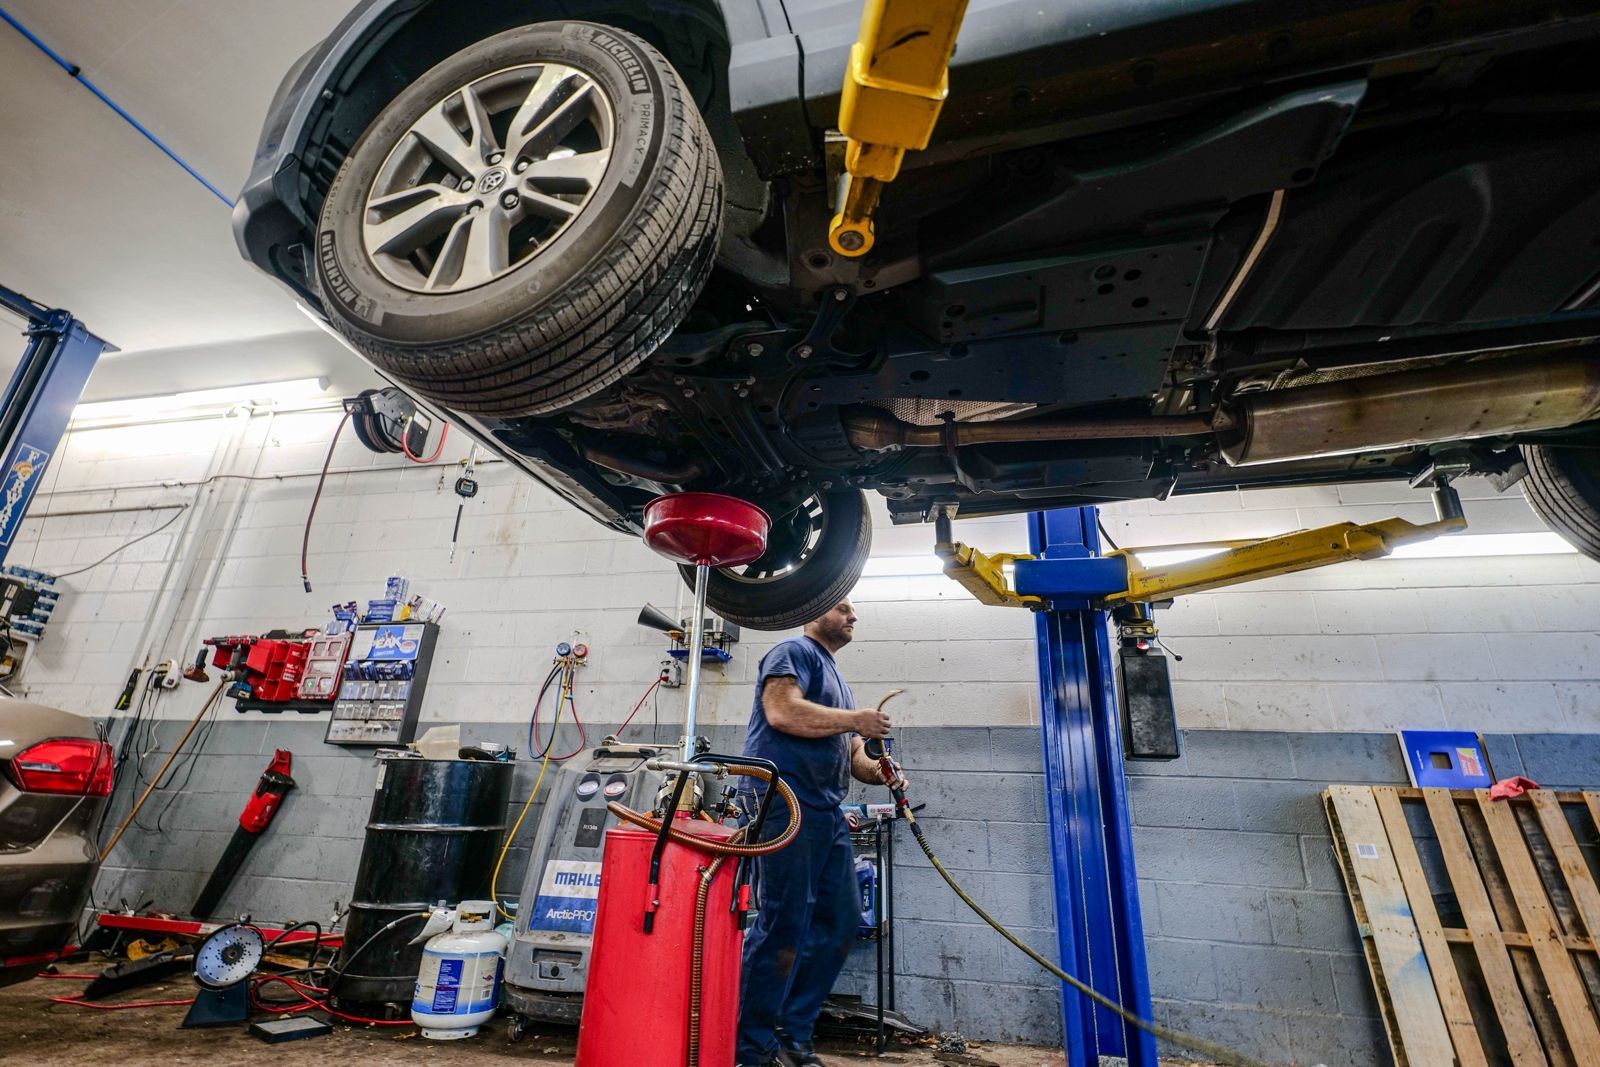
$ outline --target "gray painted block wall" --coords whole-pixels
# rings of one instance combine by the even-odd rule
[[[1129,764],[1128,779],[1146,942],[1156,1014],[1165,1022],[1275,1062],[1359,1066],[1388,1063],[1389,1056],[1318,797],[1328,783],[1404,783],[1405,775],[1393,735],[1200,731],[1185,732],[1183,758],[1166,764]],[[191,779],[159,820],[164,832],[130,830],[100,875],[95,898],[103,906],[146,901],[181,910],[196,895],[230,835],[244,798],[277,746],[293,750],[298,790],[286,802],[223,907],[263,919],[324,918],[349,897],[376,770],[368,754],[322,744],[323,721],[253,716],[219,722]],[[924,728],[903,729],[897,738],[931,842],[969,891],[1037,948],[1055,957],[1054,913],[1038,734],[1033,728]],[[979,923],[944,886],[903,828],[896,841],[898,1006],[918,1023],[980,1039],[1060,1045],[1060,995],[1056,984]],[[1594,786],[1600,779],[1600,736],[1537,734],[1486,738],[1497,775],[1525,774],[1550,787]],[[840,991],[872,997],[873,949],[863,942],[839,982]],[[462,736],[526,746],[524,730],[504,724],[464,724]],[[525,847],[511,850],[499,890],[514,898],[527,860]],[[508,826],[533,783],[534,765],[520,766]],[[712,727],[714,748],[737,750],[741,728]],[[154,829],[165,798],[157,793],[140,821]],[[535,804],[517,840],[530,843],[542,805]],[[125,786],[115,801],[111,824],[120,819],[132,790]],[[882,790],[859,786],[855,799],[881,799]]]

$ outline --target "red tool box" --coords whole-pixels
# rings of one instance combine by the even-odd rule
[[[245,664],[255,699],[270,702],[285,702],[295,699],[309,647],[304,640],[260,639],[251,646],[246,658]]]

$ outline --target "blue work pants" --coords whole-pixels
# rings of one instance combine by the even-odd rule
[[[852,949],[861,917],[854,872],[854,858],[847,827],[841,810],[803,807],[802,828],[786,848],[757,860],[759,911],[744,943],[737,1062],[763,1064],[774,1058],[780,1046],[776,1031],[782,1029],[786,1048],[810,1044],[816,1019]],[[770,837],[786,820],[779,800],[764,837]]]

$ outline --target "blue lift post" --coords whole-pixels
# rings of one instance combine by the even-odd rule
[[[1042,725],[1045,802],[1050,833],[1060,962],[1064,969],[1108,998],[1144,1018],[1150,1018],[1151,1004],[1123,765],[1123,750],[1106,613],[1091,608],[1087,597],[1121,589],[1127,573],[1122,561],[1099,559],[1097,508],[1083,507],[1032,514],[1029,518],[1030,550],[1038,559],[1016,561],[1014,582],[1017,592],[1045,597],[1052,609],[1036,614]],[[1068,1067],[1095,1067],[1102,1055],[1125,1056],[1131,1067],[1157,1067],[1156,1040],[1063,984],[1064,1043]]]
[[[27,340],[23,355],[0,400],[0,493],[0,564],[4,561],[48,465],[55,456],[69,420],[96,361],[110,346],[66,311],[47,308],[10,289],[0,286],[0,306],[25,320]]]

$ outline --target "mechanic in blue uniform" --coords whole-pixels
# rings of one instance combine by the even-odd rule
[[[803,635],[780,642],[762,659],[744,753],[773,761],[802,804],[802,828],[788,847],[758,860],[759,913],[745,940],[737,1054],[739,1067],[815,1067],[822,1064],[812,1046],[813,1025],[854,944],[860,913],[849,833],[841,808],[851,777],[873,785],[884,782],[879,764],[863,754],[864,738],[888,737],[891,720],[879,710],[856,708],[852,692],[840,674],[833,655],[852,640],[857,617],[851,601],[843,599],[805,627]],[[771,813],[769,836],[777,833],[787,814],[778,809]]]

